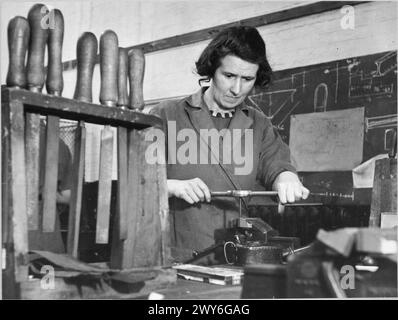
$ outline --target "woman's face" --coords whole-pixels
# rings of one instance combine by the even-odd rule
[[[256,80],[256,75],[259,67],[258,64],[251,63],[233,55],[228,55],[220,60],[220,65],[216,70],[211,82],[210,88],[205,92],[208,92],[209,103],[215,104],[222,109],[233,109],[243,102],[246,97],[252,89]]]

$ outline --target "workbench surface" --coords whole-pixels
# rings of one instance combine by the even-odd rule
[[[169,288],[156,290],[156,293],[162,294],[165,299],[240,299],[241,295],[242,287],[241,285],[218,285],[200,282],[181,279],[177,279],[177,283]]]

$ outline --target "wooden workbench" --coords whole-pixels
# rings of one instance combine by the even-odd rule
[[[242,285],[218,285],[199,282],[186,280],[182,279],[178,279],[175,285],[171,287],[165,289],[157,290],[156,293],[162,294],[165,299],[231,299],[238,299],[241,297]]]
[[[42,289],[40,283],[40,279],[32,279],[22,283],[22,299],[31,300],[66,300],[89,299],[114,299],[121,300],[148,299],[151,293],[161,294],[163,299],[190,299],[194,300],[203,299],[239,299],[241,295],[242,285],[218,285],[180,279],[174,280],[172,275],[167,283],[168,279],[160,287],[158,283],[154,284],[146,283],[144,288],[142,284],[130,285],[128,290],[125,288],[115,286],[111,287],[106,281],[100,280],[80,280],[74,283],[62,279],[56,278],[54,288],[51,290]]]

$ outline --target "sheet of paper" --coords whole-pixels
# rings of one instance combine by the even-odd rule
[[[352,170],[353,184],[354,188],[372,188],[373,186],[375,166],[375,161],[380,159],[387,158],[389,154],[380,154],[370,159],[356,167]]]
[[[298,171],[314,172],[325,171],[349,171],[361,163],[363,154],[364,124],[364,107],[357,108],[324,112],[292,115],[290,123],[290,139],[289,144],[291,151],[292,157],[297,166]]]

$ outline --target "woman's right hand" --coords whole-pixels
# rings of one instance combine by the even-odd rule
[[[174,196],[182,199],[191,204],[205,201],[210,202],[211,198],[210,191],[206,184],[199,178],[193,178],[195,179],[185,180],[167,179],[168,198]]]

